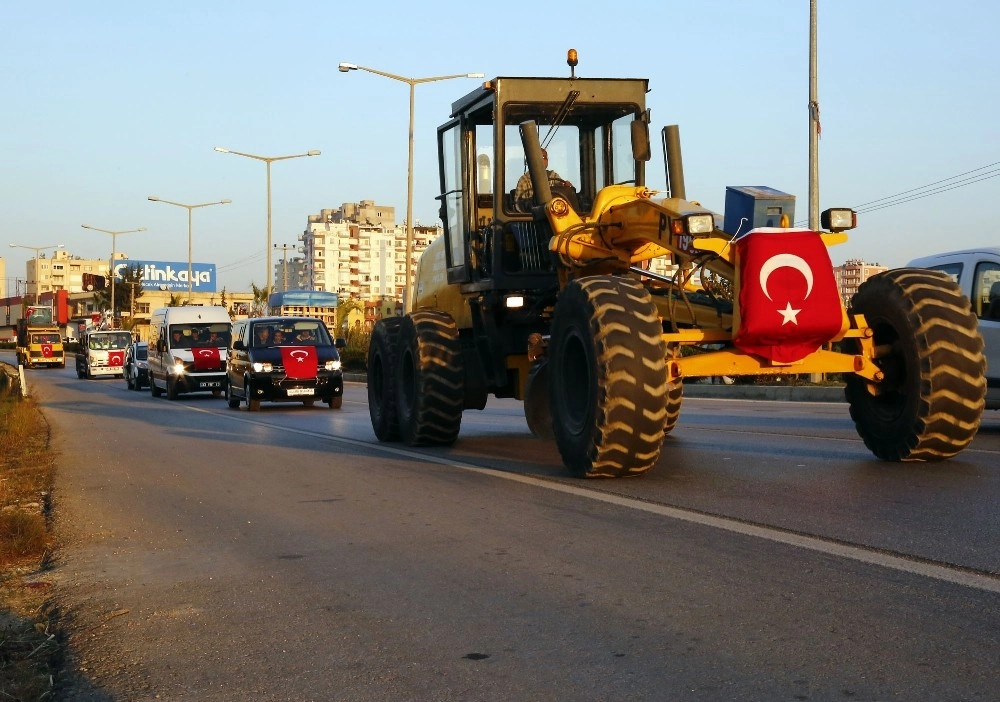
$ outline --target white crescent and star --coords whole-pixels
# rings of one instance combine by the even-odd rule
[[[801,272],[806,282],[806,292],[803,300],[810,296],[814,280],[812,269],[804,259],[796,255],[788,253],[781,253],[773,256],[766,260],[759,271],[759,281],[762,291],[769,300],[773,300],[768,290],[768,281],[771,275],[779,268],[791,268]],[[798,324],[797,315],[802,309],[793,309],[789,300],[785,309],[777,311],[783,316],[782,326],[789,323]]]
[[[298,350],[294,350],[289,353],[290,356],[300,363],[303,363],[304,361],[309,355],[308,351]]]

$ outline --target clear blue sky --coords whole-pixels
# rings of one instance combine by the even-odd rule
[[[470,72],[498,75],[567,75],[566,49],[579,51],[581,77],[649,77],[653,126],[680,125],[688,197],[721,213],[726,185],[767,185],[797,196],[796,222],[808,218],[808,0],[668,1],[615,6],[584,0],[573,3],[379,3],[309,2],[57,2],[7,4],[0,15],[0,241],[9,277],[22,277],[30,252],[6,244],[64,244],[75,256],[109,257],[112,237],[80,228],[84,223],[112,231],[146,227],[146,232],[117,236],[118,249],[135,259],[187,261],[187,210],[146,200],[150,194],[190,205],[230,198],[233,204],[194,209],[194,261],[217,264],[220,287],[239,291],[264,282],[266,227],[265,164],[212,151],[216,145],[269,157],[322,149],[322,156],[275,163],[272,168],[273,242],[295,244],[309,214],[366,198],[396,208],[398,222],[405,217],[408,107],[408,85],[364,72],[338,73],[337,63],[346,61],[413,78]],[[1000,201],[1000,107],[997,50],[1000,4],[978,0],[819,0],[820,206],[859,206],[972,171],[984,180],[861,215],[849,242],[830,251],[835,265],[854,257],[893,266],[937,250],[999,243],[987,220]],[[415,219],[424,225],[436,222],[435,128],[448,117],[451,102],[475,87],[476,80],[458,79],[416,86]],[[663,185],[662,167],[653,163],[651,186]]]

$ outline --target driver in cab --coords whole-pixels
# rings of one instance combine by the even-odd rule
[[[526,171],[517,182],[514,194],[514,202],[517,209],[522,212],[530,212],[534,204],[533,197],[533,187],[530,172]],[[550,187],[568,189],[572,192],[573,184],[564,179],[555,171],[548,168],[548,156],[547,151],[544,147],[541,151],[547,177]]]

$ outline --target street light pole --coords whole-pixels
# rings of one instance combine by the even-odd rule
[[[193,291],[192,250],[192,213],[193,209],[215,205],[230,204],[232,200],[226,199],[212,202],[197,204],[185,204],[167,200],[154,196],[148,196],[148,201],[160,202],[184,208],[188,211],[188,301],[190,304]]]
[[[338,67],[338,71],[346,73],[355,70],[361,70],[402,82],[409,85],[409,128],[408,151],[407,188],[406,242],[405,283],[403,304],[404,311],[409,310],[413,298],[412,291],[413,224],[413,182],[414,138],[415,88],[416,84],[459,78],[484,78],[484,73],[467,73],[446,75],[414,79],[351,63],[341,62]]]
[[[38,247],[11,243],[8,245],[12,248],[23,248],[35,251],[35,279],[36,287],[34,304],[37,305],[39,302],[39,280],[38,269],[39,252],[50,249],[54,250],[64,248],[64,244],[43,246]],[[27,296],[27,279],[25,282],[25,296]]]
[[[109,282],[111,286],[111,323],[113,328],[115,322],[115,273],[114,269],[116,253],[116,237],[120,234],[132,233],[146,231],[145,227],[129,230],[107,230],[84,224],[81,227],[105,233],[112,236],[112,248],[111,261],[109,269]]]
[[[321,150],[311,150],[304,153],[272,157],[268,157],[235,151],[221,147],[215,147],[214,150],[221,153],[227,153],[266,162],[266,177],[267,183],[266,187],[267,203],[267,237],[266,248],[267,274],[265,278],[265,291],[269,293],[271,286],[271,279],[273,274],[272,265],[272,227],[271,166],[272,162],[303,157],[321,156]]]

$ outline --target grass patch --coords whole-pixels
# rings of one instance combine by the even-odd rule
[[[34,577],[43,571],[53,544],[48,522],[49,503],[54,477],[54,460],[49,443],[49,428],[33,399],[8,396],[0,397],[0,700],[37,700],[46,698],[52,693],[54,672],[61,647],[51,628],[48,606],[48,583]]]

